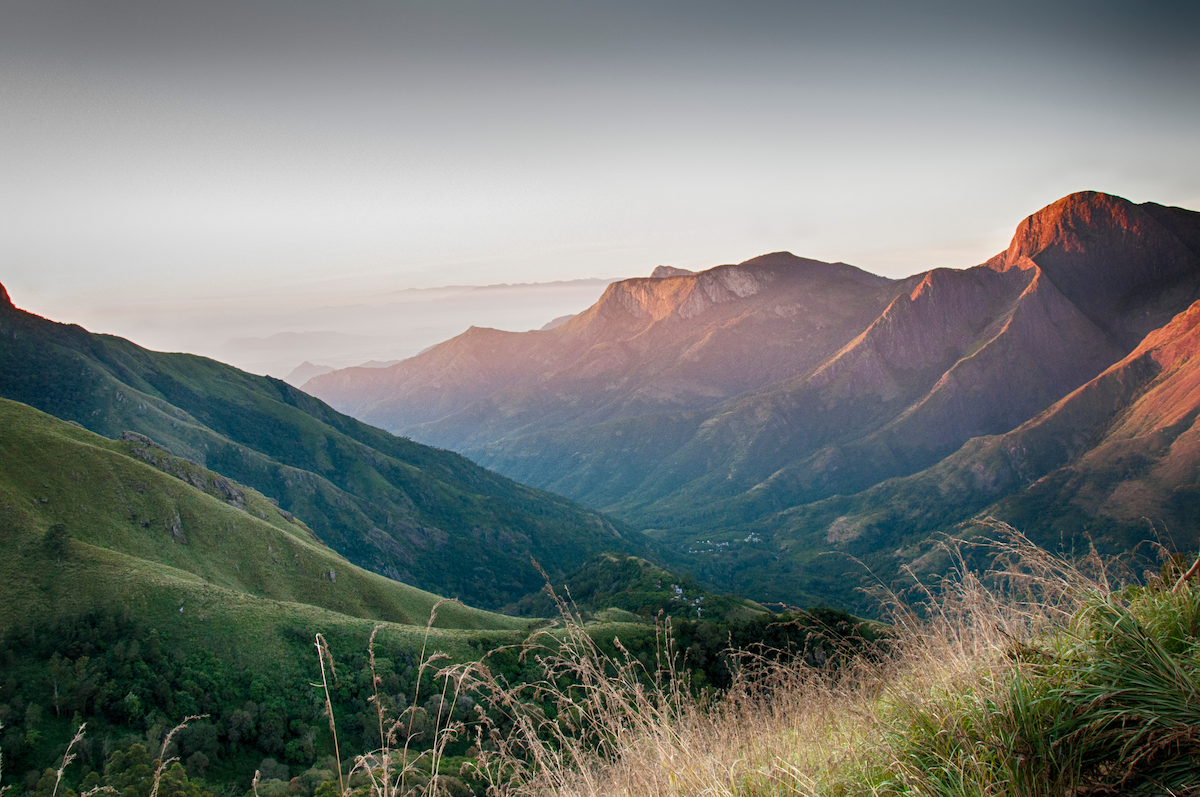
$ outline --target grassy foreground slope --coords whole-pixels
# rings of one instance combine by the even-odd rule
[[[422,446],[347,417],[281,381],[255,376],[203,357],[147,351],[126,340],[51,321],[15,308],[0,286],[0,396],[22,402],[113,439],[130,430],[147,435],[173,452],[273,497],[284,509],[304,518],[322,540],[356,564],[403,581],[480,606],[499,607],[541,587],[543,579],[529,561],[535,556],[552,576],[564,573],[602,550],[642,551],[640,535],[616,527],[606,518],[559,497],[523,486],[479,467],[459,455]]]
[[[1094,556],[1072,562],[1051,557],[1008,528],[991,576],[961,567],[970,546],[951,545],[943,551],[960,565],[918,612],[899,600],[891,604],[894,633],[869,656],[842,656],[837,666],[813,666],[808,659],[782,663],[747,657],[731,688],[712,699],[698,699],[664,681],[647,690],[635,679],[612,679],[591,690],[559,689],[561,717],[584,717],[581,728],[571,722],[550,723],[487,759],[487,765],[508,775],[506,795],[722,795],[726,797],[840,796],[913,797],[1179,795],[1200,793],[1200,709],[1200,586],[1180,576],[1191,559],[1173,558],[1143,586],[1115,588],[1110,578],[1132,574]],[[587,673],[607,664],[585,645],[557,664],[560,669]],[[611,744],[598,752],[587,741],[604,733]],[[530,747],[541,755],[518,755]]]

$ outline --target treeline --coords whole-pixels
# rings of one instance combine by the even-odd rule
[[[736,598],[711,593],[702,589],[690,575],[677,576],[637,557],[620,554],[602,554],[590,560],[554,585],[555,597],[586,616],[603,609],[616,608],[631,612],[650,622],[660,615],[676,618],[719,619],[731,611],[745,611],[745,604]],[[523,616],[552,617],[559,613],[559,607],[545,589],[526,596],[507,610]]]
[[[57,767],[76,727],[87,722],[86,734],[73,750],[77,757],[65,777],[64,786],[112,785],[125,797],[143,797],[126,773],[156,758],[165,736],[183,717],[203,715],[176,734],[169,754],[180,758],[173,774],[179,791],[199,790],[241,795],[256,770],[263,770],[260,795],[288,794],[306,797],[335,775],[337,766],[322,693],[309,682],[320,679],[311,634],[293,630],[290,640],[297,662],[312,661],[311,666],[296,666],[294,679],[274,679],[236,666],[208,651],[183,651],[167,633],[145,628],[128,614],[110,611],[64,619],[52,626],[10,631],[0,643],[0,739],[4,783],[40,796],[47,767]],[[476,713],[470,697],[446,701],[431,669],[427,669],[417,690],[418,668],[411,653],[377,648],[375,662],[380,700],[392,717],[408,711],[399,733],[415,751],[428,747],[435,725],[452,720],[473,723]],[[341,748],[349,757],[381,746],[365,638],[330,640],[337,667],[329,682]],[[471,740],[465,736],[446,751],[450,757],[466,753]],[[506,677],[520,679],[523,663],[514,659]]]
[[[672,670],[686,676],[693,691],[729,688],[739,668],[757,667],[773,663],[790,664],[800,660],[813,667],[835,668],[848,657],[875,656],[883,651],[891,639],[887,628],[877,623],[863,620],[841,610],[821,606],[805,611],[777,615],[761,614],[745,620],[699,621],[673,618],[665,628],[646,627],[633,633],[623,632],[619,637],[620,646],[649,670],[668,661],[667,652],[672,653]],[[610,636],[600,641],[601,652],[618,659],[625,654],[618,651],[616,641]]]

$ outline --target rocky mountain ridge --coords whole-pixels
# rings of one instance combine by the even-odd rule
[[[398,433],[461,451],[502,473],[610,511],[664,538],[680,553],[701,535],[769,532],[771,555],[848,546],[861,555],[872,545],[925,537],[989,508],[1025,517],[1053,482],[1065,507],[1058,531],[1115,523],[1112,539],[1130,540],[1124,521],[1135,505],[1168,510],[1185,499],[1162,496],[1195,483],[1184,452],[1138,454],[1160,481],[1085,501],[1097,480],[1133,484],[1111,454],[1165,434],[1192,403],[1186,365],[1172,365],[1165,383],[1132,379],[1158,361],[1141,346],[1177,333],[1200,294],[1200,213],[1086,191],[1063,198],[1022,221],[1007,249],[985,263],[965,270],[937,269],[893,282],[842,264],[819,263],[781,253],[696,273],[613,283],[599,303],[549,334],[473,330],[368,381],[346,370],[314,379],[305,388]],[[1089,397],[1115,391],[1110,382],[1132,391],[1118,410],[1089,410],[1086,432],[1056,432],[1060,405],[1098,407]],[[707,568],[725,586],[751,587],[735,565]],[[801,602],[822,592],[789,593],[775,577],[765,598]],[[1032,465],[998,464],[1003,439],[1012,443]],[[1145,431],[1120,444],[1108,436],[1126,424]],[[906,516],[886,503],[924,507]]]

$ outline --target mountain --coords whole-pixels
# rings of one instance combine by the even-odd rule
[[[570,320],[576,314],[569,314],[561,316],[555,318],[543,325],[540,329],[543,330],[547,330],[555,328]]]
[[[963,533],[958,524],[988,515],[1002,519],[1048,548],[1097,546],[1101,551],[1131,553],[1150,540],[1180,551],[1194,546],[1200,530],[1200,429],[1194,428],[1200,405],[1200,304],[1196,302],[1161,329],[1149,334],[1134,351],[1033,418],[1004,434],[974,438],[938,464],[911,476],[886,480],[858,494],[838,496],[760,516],[752,525],[764,542],[756,551],[742,551],[743,562],[692,559],[695,575],[761,596],[779,592],[783,575],[791,580],[787,594],[837,596],[847,605],[856,605],[853,582],[847,583],[844,569],[822,553],[836,552],[860,560],[879,576],[895,575],[902,566],[918,574],[937,570],[940,558],[932,552],[934,532]],[[751,561],[771,571],[757,574]]]
[[[336,367],[304,361],[290,372],[282,380],[296,387],[300,387],[311,378],[337,370]],[[370,360],[359,364],[359,367],[368,368],[381,368],[391,366],[401,361],[399,360],[380,361],[376,360]]]
[[[544,582],[529,558],[534,556],[551,575],[565,573],[594,554],[610,550],[644,551],[639,535],[559,497],[512,482],[450,452],[431,449],[352,419],[277,379],[254,376],[204,357],[148,351],[120,338],[90,333],[78,326],[59,324],[16,309],[0,286],[0,395],[32,406],[113,439],[128,431],[143,434],[175,454],[274,497],[283,509],[304,519],[321,540],[355,564],[430,591],[457,597],[473,605],[498,608],[540,588]]]
[[[308,361],[304,361],[285,376],[282,380],[294,386],[299,387],[313,377],[337,370],[332,366],[317,364]]]
[[[260,337],[245,336],[228,339],[211,353],[222,362],[236,363],[251,373],[279,376],[288,372],[288,363],[294,363],[302,357],[306,360],[331,361],[340,366],[361,362],[368,357],[346,358],[348,352],[370,352],[374,354],[391,354],[398,344],[393,338],[379,335],[357,335],[331,331],[310,331],[298,332],[286,331]],[[290,372],[283,379],[291,384],[303,384],[295,382]],[[305,381],[316,373],[311,371],[304,377]],[[333,370],[335,366],[330,366],[325,372]]]
[[[651,278],[661,278],[693,274],[696,272],[686,269],[664,265],[660,265],[655,268],[651,274]]]
[[[844,264],[828,264],[779,253],[697,274],[627,280],[610,285],[597,304],[554,329],[517,333],[476,327],[420,355],[383,370],[345,369],[309,380],[304,389],[367,422],[409,434],[431,444],[460,450],[543,429],[586,428],[602,422],[669,410],[705,408],[812,367],[839,348],[886,305],[888,281]]]
[[[1192,401],[1183,361],[1167,366],[1164,351],[1187,351],[1187,344],[1159,340],[1178,333],[1200,292],[1200,213],[1086,191],[1065,197],[1022,221],[1006,250],[982,265],[962,270],[938,269],[895,281],[782,253],[694,274],[615,283],[595,306],[556,330],[518,335],[476,329],[370,378],[351,368],[315,378],[305,388],[351,413],[418,439],[459,450],[504,474],[610,511],[661,538],[679,568],[762,599],[804,603],[834,595],[852,602],[845,565],[812,558],[824,550],[870,557],[886,574],[920,558],[930,535],[985,511],[1038,523],[1043,540],[1088,530],[1123,546],[1147,537],[1149,525],[1134,535],[1129,519],[1143,509],[1185,531],[1198,523],[1181,510],[1197,491],[1186,447],[1168,456],[1159,449],[1181,429]],[[1050,420],[1069,397],[1108,395],[1116,383],[1129,393],[1069,433]],[[1151,387],[1159,368],[1172,387]],[[1093,399],[1072,399],[1068,406],[1093,406]]]

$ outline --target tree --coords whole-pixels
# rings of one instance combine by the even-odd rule
[[[43,535],[43,546],[47,553],[55,559],[56,563],[60,563],[70,537],[70,536],[64,523],[56,523]]]

